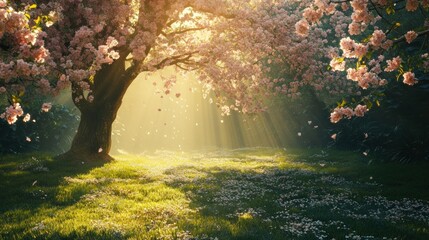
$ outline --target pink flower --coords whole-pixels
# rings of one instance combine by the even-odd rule
[[[336,140],[337,134],[332,134],[331,137],[333,140]]]
[[[24,112],[23,111],[19,103],[15,103],[11,106],[7,107],[5,113],[1,115],[1,118],[6,118],[7,122],[10,124],[14,124],[17,120],[18,117],[22,116]]]
[[[295,24],[296,33],[300,36],[307,36],[309,31],[309,23],[304,19],[303,19],[299,21]]]
[[[372,36],[370,40],[371,45],[378,48],[386,38],[386,37],[385,33],[381,30],[375,30],[372,35]]]
[[[322,11],[318,10],[315,10],[311,8],[306,8],[303,13],[303,17],[309,22],[311,23],[315,23],[319,21],[319,20],[322,16]]]
[[[356,22],[352,22],[348,27],[348,31],[350,35],[357,35],[361,33],[361,24],[360,24]]]
[[[330,117],[330,121],[333,123],[336,123],[340,121],[343,117],[343,115],[341,110],[342,109],[337,107],[337,108],[334,109],[332,113],[331,111]]]
[[[346,63],[343,59],[342,61],[337,58],[333,58],[330,63],[330,67],[331,66],[333,71],[344,71],[345,69],[345,63]]]
[[[361,57],[365,56],[366,52],[367,54],[368,47],[369,46],[365,45],[358,43],[360,44],[355,44],[354,48],[355,48],[354,54],[357,58],[361,58]]]
[[[367,106],[363,105],[360,105],[360,104],[356,106],[354,112],[355,116],[362,117],[363,117],[366,112],[368,111]]]
[[[355,43],[350,37],[346,37],[348,38],[342,38],[340,41],[340,47],[344,54],[344,56],[349,56],[354,47]]]
[[[393,60],[388,60],[386,61],[388,66],[384,69],[384,71],[389,72],[391,72],[399,68],[401,64],[402,60],[399,56],[392,59]]]
[[[407,72],[403,74],[404,79],[403,82],[404,83],[411,86],[417,83],[417,79],[415,77],[414,73],[411,72]]]
[[[349,120],[354,114],[354,113],[352,109],[347,107],[345,108],[341,107],[343,108],[340,108],[340,110],[343,115],[344,116],[348,118]]]
[[[27,113],[24,117],[23,120],[23,122],[26,122],[30,121],[31,117],[30,114]]]
[[[43,103],[41,109],[43,112],[50,112],[48,111],[52,108],[52,104],[50,103]]]
[[[366,10],[367,6],[367,1],[365,0],[352,0],[351,3],[352,8],[356,11],[362,11]]]
[[[405,37],[408,44],[409,42],[409,44],[419,35],[414,31],[408,31],[405,35]]]
[[[406,5],[406,10],[409,11],[413,11],[417,10],[418,6],[419,5],[418,0],[407,0]]]

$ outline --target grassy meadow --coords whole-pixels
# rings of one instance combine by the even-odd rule
[[[117,155],[116,161],[102,165],[98,163],[56,161],[48,153],[0,156],[0,239],[429,239],[429,183],[427,176],[429,165],[423,162],[405,165],[372,161],[361,153],[314,149],[280,149],[256,148],[251,149],[223,150],[187,153],[163,151],[138,155]]]

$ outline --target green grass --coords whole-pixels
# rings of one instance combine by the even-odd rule
[[[295,149],[289,150],[260,148],[222,151],[183,153],[175,152],[165,152],[136,156],[126,155],[116,156],[117,161],[103,165],[96,163],[82,163],[57,161],[47,154],[37,154],[0,156],[0,239],[321,239],[384,239],[429,239],[429,182],[426,177],[429,165],[425,163],[417,163],[406,165],[370,162],[366,157],[359,153],[330,150],[326,152],[316,149]]]

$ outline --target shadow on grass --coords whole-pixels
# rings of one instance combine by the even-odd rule
[[[287,168],[279,168],[281,161],[278,166],[249,169],[245,170],[214,167],[210,168],[204,168],[193,166],[184,166],[168,169],[165,173],[172,176],[169,186],[180,189],[191,200],[189,208],[196,209],[198,213],[193,219],[189,219],[183,223],[182,227],[200,238],[206,236],[224,239],[340,239],[348,238],[365,239],[391,238],[406,239],[429,239],[429,203],[425,201],[414,200],[405,198],[398,200],[398,192],[389,197],[382,194],[383,185],[370,181],[360,181],[331,174],[306,166]],[[253,160],[238,159],[245,165],[253,164]],[[200,177],[190,179],[177,177],[189,174]]]
[[[83,196],[96,188],[94,185],[76,182],[71,181],[76,177],[84,176],[92,172],[97,172],[104,176],[104,181],[97,181],[97,187],[102,188],[110,182],[105,179],[110,176],[121,177],[122,171],[116,172],[111,170],[108,174],[103,170],[109,163],[101,161],[84,162],[78,161],[68,161],[55,159],[49,154],[34,153],[36,154],[30,154],[12,155],[0,156],[0,224],[2,231],[0,231],[0,239],[92,239],[117,239],[115,231],[107,230],[102,230],[97,232],[89,230],[84,232],[72,231],[67,235],[53,232],[49,233],[45,231],[44,220],[55,215],[63,210],[75,205]]]
[[[231,154],[203,154],[198,157],[180,158],[174,154],[158,156],[154,158],[126,157],[102,166],[98,164],[74,164],[53,160],[48,156],[3,157],[0,162],[0,182],[2,190],[0,194],[0,239],[162,239],[329,239],[360,238],[367,239],[383,237],[405,239],[429,239],[429,203],[425,201],[397,198],[401,194],[387,196],[383,191],[384,186],[375,182],[342,173],[343,163],[324,159],[322,165],[319,159],[310,159],[311,154],[291,154],[266,152],[257,154],[253,152],[244,151]]]
[[[93,169],[104,165],[104,162],[98,161],[86,163],[75,161],[62,161],[53,159],[49,154],[27,154],[23,155],[9,155],[0,157],[0,190],[0,213],[17,208],[21,208],[36,209],[39,205],[49,201],[53,201],[56,195],[59,186],[63,181],[65,176],[74,176],[87,173]]]

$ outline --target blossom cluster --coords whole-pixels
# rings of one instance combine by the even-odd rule
[[[428,64],[426,58],[422,57],[418,65],[409,63],[407,54],[399,52],[391,46],[401,44],[417,44],[416,39],[420,36],[428,33],[427,20],[425,16],[429,6],[429,1],[408,0],[397,6],[397,4],[391,5],[387,0],[379,0],[375,1],[361,0],[342,1],[336,2],[320,0],[314,0],[303,12],[301,19],[296,26],[297,36],[308,36],[319,27],[318,23],[324,21],[325,16],[332,22],[338,23],[335,29],[340,40],[338,46],[341,51],[341,55],[334,51],[330,55],[331,59],[330,66],[332,70],[341,72],[346,71],[346,78],[355,82],[362,89],[376,88],[387,84],[389,77],[395,74],[397,79],[402,78],[403,84],[412,85],[417,83],[415,68],[420,68],[425,71]],[[413,18],[418,14],[422,14],[415,23],[412,29],[406,29],[395,18],[395,13],[401,11]],[[336,108],[330,117],[336,122],[344,116],[349,117],[351,111]],[[328,12],[325,7],[328,3],[333,5],[333,12]],[[393,16],[392,20],[383,15],[384,11]],[[415,11],[421,6],[421,13]],[[382,20],[384,24],[377,24]],[[338,21],[338,17],[344,20]],[[304,22],[308,24],[302,27]],[[343,30],[347,27],[347,33]]]
[[[334,109],[330,116],[330,120],[332,123],[336,123],[340,121],[341,119],[345,118],[349,119],[354,116],[361,117],[363,117],[368,110],[366,106],[364,105],[358,104],[355,108],[354,110],[348,107],[338,107]]]

